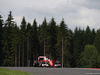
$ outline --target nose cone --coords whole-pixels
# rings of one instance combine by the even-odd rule
[[[50,66],[53,66],[53,62],[51,61],[49,61]]]

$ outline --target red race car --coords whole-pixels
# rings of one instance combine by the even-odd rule
[[[38,61],[36,60],[34,61],[33,66],[36,67],[61,67],[60,61],[57,60],[56,62],[51,59],[52,60],[49,59],[45,56],[40,56],[38,57]]]

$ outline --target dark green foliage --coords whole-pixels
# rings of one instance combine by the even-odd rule
[[[37,30],[38,29],[37,26],[36,18],[33,23],[33,34],[32,38],[33,42],[33,46],[34,56],[35,54],[34,58],[37,58],[38,56],[38,39]]]
[[[94,45],[97,49],[100,55],[100,28],[97,32],[97,33],[94,40]]]
[[[92,36],[92,33],[89,26],[88,25],[85,32],[85,43],[86,45],[91,44],[92,45],[93,44],[93,37],[94,37],[94,33],[93,33],[93,36]],[[94,32],[94,31],[93,31]]]
[[[27,34],[26,38],[27,36],[27,55],[26,53],[27,57],[27,61],[26,59],[27,63],[27,66],[31,65],[27,62],[31,60],[31,54],[30,56],[32,49],[32,27],[30,23],[27,24],[27,25],[27,29],[26,32],[27,30],[26,36]]]
[[[79,60],[80,58],[79,57],[81,53],[84,49],[84,31],[79,28],[78,30],[77,26],[74,32],[73,41],[73,56],[72,60],[73,58],[73,62],[72,66],[75,67],[79,65]]]
[[[95,36],[94,43],[94,45],[97,49],[99,54],[97,60],[97,67],[100,68],[100,29],[98,30],[97,31],[97,32]]]
[[[91,35],[92,42],[91,42],[93,45],[95,37],[96,34],[95,29],[93,29],[91,34],[92,36]]]
[[[3,20],[1,14],[0,17],[0,56],[1,62],[0,60],[0,65],[1,67],[3,60],[2,62],[3,58],[3,54],[1,53],[3,53],[2,48],[2,42],[3,36],[2,38],[3,34]]]
[[[47,53],[48,53],[50,58],[56,59],[56,49],[55,49],[57,41],[56,38],[57,38],[56,33],[56,23],[54,19],[55,18],[52,18],[48,26],[49,28],[48,29],[49,33],[47,34],[49,34],[48,38],[49,46],[48,44],[48,49]]]
[[[19,34],[20,32],[18,27],[16,26],[18,25],[14,25],[12,31],[12,41],[11,39],[12,46],[12,50],[14,50],[14,59],[15,63],[14,61],[16,67],[17,66],[18,66],[17,62],[18,64],[19,51],[20,39],[20,35]]]
[[[69,30],[68,29],[67,24],[66,26],[65,22],[63,18],[60,24],[58,36],[58,38],[57,42],[58,40],[57,45],[58,45],[57,48],[57,52],[61,53],[59,55],[60,59],[63,59],[62,60],[62,68],[64,66],[65,67],[70,67],[70,60],[71,56],[69,51],[70,45],[71,34]],[[62,56],[61,54],[62,52]],[[62,57],[63,58],[61,58],[61,57]],[[63,64],[64,64],[65,65],[63,65]]]
[[[26,45],[26,21],[24,16],[21,23],[21,35],[22,33],[21,38],[21,59],[22,57],[21,62],[22,60],[21,66],[26,66],[26,60],[25,62],[26,55],[26,51],[27,53],[26,48],[27,50]]]
[[[91,45],[87,45],[86,44],[85,49],[81,54],[80,65],[80,67],[92,68],[91,67],[95,68],[96,66],[97,59],[98,53],[97,48],[96,50],[95,46]]]
[[[40,55],[42,55],[46,56],[47,54],[47,37],[48,39],[47,35],[48,37],[47,26],[48,25],[45,17],[44,20],[42,24],[42,26],[41,24],[39,31],[40,29],[39,35],[40,47]]]
[[[14,19],[12,15],[12,11],[10,11],[7,19],[5,23],[5,25],[7,25],[9,27],[13,25],[14,23],[13,19],[14,21]]]
[[[37,59],[39,54],[38,55],[39,49],[39,43],[38,38],[38,34],[37,30],[38,30],[36,19],[35,18],[32,26],[32,36],[31,34],[32,38],[32,42],[31,45],[32,43],[31,55],[30,53],[31,57],[30,60],[31,58],[30,63],[32,67],[33,65],[33,60],[36,60]]]
[[[92,31],[88,25],[85,31],[80,28],[76,27],[75,31],[73,32],[69,29],[64,20],[63,18],[58,26],[54,18],[51,19],[48,23],[45,17],[42,23],[43,24],[38,25],[36,19],[34,19],[33,24],[27,23],[25,17],[23,17],[20,27],[17,26],[17,23],[14,22],[14,19],[12,15],[12,14],[11,10],[8,15],[8,17],[6,21],[4,22],[0,14],[0,61],[0,66],[33,66],[33,61],[36,60],[37,60],[38,56],[46,56],[51,59],[55,60],[59,60],[62,62],[62,66],[65,67],[100,67],[100,63],[99,59],[100,55],[99,55],[96,59],[97,53],[95,47],[96,47],[99,53],[100,54],[100,29],[96,32],[94,28]],[[87,62],[91,65],[88,65],[84,58],[86,59],[88,58],[91,60]],[[86,48],[84,51],[85,45],[88,45]],[[85,55],[87,54],[91,55],[91,56]],[[93,53],[94,57],[91,57],[92,55]],[[85,63],[84,65],[82,64]],[[89,45],[87,44],[91,44]],[[89,52],[88,50],[89,48]],[[80,62],[81,60],[81,64]],[[94,59],[96,60],[93,60]]]
[[[3,47],[2,48],[5,56],[3,57],[5,58],[3,62],[4,62],[3,65],[9,66],[13,66],[14,64],[13,60],[14,62],[14,50],[12,48],[12,42],[11,44],[12,38],[12,33],[14,32],[12,32],[14,24],[13,17],[12,18],[12,13],[10,10],[8,17],[8,19],[7,19],[3,29]]]
[[[100,68],[100,53],[97,58],[97,66],[96,64],[97,68]]]

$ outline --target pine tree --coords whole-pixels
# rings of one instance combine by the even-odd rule
[[[37,50],[38,46],[38,42],[37,29],[37,25],[36,18],[33,23],[33,43],[35,54],[35,58],[39,57],[38,56],[38,48]]]
[[[18,52],[17,50],[18,55],[17,53],[18,57],[17,56],[18,60],[18,65],[19,67],[22,66],[22,32],[20,28],[19,27],[19,32],[17,28],[17,31],[18,33],[17,34],[19,39],[17,40],[19,40],[18,45]]]
[[[70,67],[70,62],[71,56],[69,50],[70,43],[71,35],[70,31],[68,29],[67,24],[66,26],[65,22],[63,18],[60,24],[61,37],[61,41],[62,45],[61,43],[62,47],[62,68],[64,66],[65,67]],[[65,65],[63,65],[63,64],[64,64]]]
[[[12,33],[12,41],[11,39],[12,44],[12,48],[14,51],[14,56],[15,60],[14,58],[15,66],[18,66],[18,60],[19,62],[18,58],[19,54],[18,55],[19,51],[20,40],[19,33],[19,29],[16,24],[13,26]]]
[[[91,42],[93,45],[95,37],[96,34],[95,29],[92,29],[91,35],[93,36],[91,36],[92,42]]]
[[[12,15],[12,11],[10,11],[7,19],[5,23],[5,25],[7,25],[9,27],[13,25],[14,23],[13,19],[14,21],[14,19]]]
[[[48,47],[48,51],[47,52],[49,56],[47,56],[55,60],[56,58],[56,47],[55,49],[57,41],[56,38],[57,40],[56,32],[57,34],[56,29],[56,23],[53,17],[50,22],[48,27],[49,29],[48,28],[49,33],[47,34],[49,34],[48,39],[48,45],[49,43]]]
[[[36,20],[35,18],[32,26],[32,43],[31,56],[30,65],[32,66],[34,65],[32,64],[34,59],[35,61],[38,57],[38,51],[39,53],[38,49],[39,50],[38,46],[39,48],[39,43],[38,38],[37,29],[38,29]]]
[[[26,47],[26,21],[24,16],[21,23],[21,35],[22,33],[21,37],[21,41],[22,45],[21,44],[22,49],[21,54],[22,54],[21,58],[22,62],[21,60],[22,63],[22,67],[23,66],[27,65],[25,63],[25,59]]]
[[[68,61],[70,66],[68,67],[73,67],[73,34],[72,30],[68,29],[70,30],[69,31],[68,30],[69,34],[68,44],[69,42],[68,46],[67,46],[70,54],[69,55],[69,60]]]
[[[41,50],[41,54],[43,54],[44,53],[44,56],[46,56],[46,51],[47,51],[46,48],[47,47],[47,21],[46,21],[46,18],[44,18],[44,20],[41,26],[40,26],[40,36],[39,36],[39,39],[40,39],[41,49],[43,49],[44,51]],[[42,52],[43,52],[43,53]]]
[[[27,66],[30,66],[28,62],[30,60],[30,56],[32,47],[31,43],[33,42],[31,42],[32,38],[32,34],[31,36],[32,32],[32,27],[30,23],[28,23],[27,26],[27,61],[26,59],[27,63]]]
[[[60,24],[61,35],[62,37],[61,36],[62,42],[61,40],[62,44],[62,66],[63,68],[64,57],[63,59],[64,55],[64,43],[65,39],[64,41],[66,32],[66,26],[64,22],[64,20],[62,20]]]
[[[97,33],[94,40],[94,45],[97,49],[100,55],[100,28],[98,31],[97,29]]]
[[[3,57],[5,57],[3,65],[8,66],[14,66],[14,50],[12,48],[12,41],[11,43],[12,37],[12,27],[14,26],[13,15],[12,17],[12,13],[10,10],[8,17],[8,18],[5,23],[3,31],[3,48],[4,54],[5,56]]]
[[[97,49],[99,53],[99,55],[97,59],[97,63],[96,67],[99,67],[100,65],[99,66],[100,60],[99,62],[100,52],[100,32],[100,28],[96,33],[95,29],[92,29],[92,31],[88,25],[86,29],[87,30],[82,30],[81,28],[77,28],[77,26],[74,32],[73,32],[70,30],[68,28],[63,18],[59,25],[57,25],[55,20],[53,17],[49,23],[48,24],[46,18],[45,17],[41,25],[38,27],[36,19],[34,19],[34,21],[32,25],[32,27],[30,23],[27,24],[24,16],[23,18],[20,27],[18,27],[16,23],[15,24],[14,19],[12,15],[12,12],[10,11],[7,19],[4,24],[1,14],[0,17],[0,57],[1,61],[0,62],[0,66],[29,66],[28,61],[30,61],[30,66],[33,66],[33,61],[36,60],[38,56],[46,56],[51,59],[56,60],[60,60],[62,63],[62,67],[80,67],[80,62],[81,58],[80,57],[82,51],[84,53],[83,56],[84,57],[85,52],[84,49],[85,45],[91,44],[89,45],[92,45],[93,44]],[[90,61],[89,63],[91,64]],[[83,61],[82,63],[84,63]]]
[[[60,26],[57,26],[57,38],[56,51],[56,60],[58,60],[62,61],[62,53],[61,55],[62,51],[62,47],[61,36],[61,31]]]
[[[3,36],[2,38],[3,34],[3,20],[1,14],[0,17],[0,58],[1,62],[0,60],[0,66],[2,66],[3,60],[3,55],[2,46],[2,42]]]
[[[85,34],[85,43],[86,45],[91,44],[92,44],[92,36],[91,31],[89,26],[87,26]]]
[[[80,58],[79,57],[81,53],[84,49],[84,31],[83,31],[79,28],[78,30],[77,26],[74,32],[73,41],[73,65],[72,63],[73,67],[78,67],[79,62]]]

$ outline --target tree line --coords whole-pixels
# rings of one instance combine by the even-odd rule
[[[16,22],[15,22],[11,11],[10,11],[6,20],[5,22],[3,19],[1,14],[0,17],[0,66],[33,66],[33,61],[37,59],[39,55],[40,56],[46,56],[54,60],[59,60],[62,62],[62,66],[67,67],[100,67],[100,29],[96,30],[94,29],[90,29],[89,25],[88,27],[87,25],[86,29],[82,29],[77,27],[75,28],[74,32],[70,29],[69,29],[67,24],[65,22],[63,18],[59,25],[58,25],[53,17],[48,23],[45,17],[42,23],[43,24],[37,25],[36,19],[34,19],[33,24],[30,23],[26,21],[25,17],[23,17],[21,23],[19,27]]]

